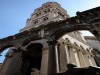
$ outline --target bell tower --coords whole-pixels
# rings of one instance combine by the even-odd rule
[[[67,10],[64,10],[61,6],[61,5],[56,2],[49,2],[42,4],[42,6],[36,9],[35,10],[31,15],[31,16],[28,20],[27,18],[26,25],[21,31],[27,30],[31,28],[35,28],[40,26],[41,25],[46,25],[48,23],[53,21],[54,22],[58,21],[63,20],[69,17],[69,16],[66,11]]]

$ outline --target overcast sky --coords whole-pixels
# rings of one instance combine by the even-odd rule
[[[27,18],[30,18],[31,13],[35,11],[33,10],[39,7],[44,3],[49,1],[53,1],[58,2],[66,11],[67,9],[67,13],[71,16],[75,16],[77,11],[83,11],[93,8],[100,6],[100,0],[0,0],[0,38],[6,37],[7,36],[12,35],[19,32],[19,30],[23,28],[25,25]],[[86,32],[84,32],[84,35],[92,35]],[[0,61],[1,62],[3,58]]]

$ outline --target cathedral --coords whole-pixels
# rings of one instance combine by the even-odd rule
[[[93,49],[88,45],[83,36],[82,36],[80,31],[75,31],[73,32],[67,33],[65,34],[52,44],[55,44],[54,49],[54,53],[56,54],[52,54],[55,56],[49,57],[49,50],[50,42],[46,41],[48,40],[43,38],[43,39],[32,41],[26,44],[23,48],[25,48],[25,50],[23,51],[17,51],[16,52],[15,47],[11,47],[8,52],[7,51],[6,57],[0,68],[0,75],[51,75],[47,73],[49,73],[52,72],[47,70],[50,68],[51,68],[50,62],[56,60],[56,65],[55,63],[53,64],[52,62],[52,65],[56,66],[56,71],[57,73],[61,73],[66,72],[67,68],[67,64],[71,64],[75,65],[80,68],[82,68],[92,66],[97,66],[95,61],[94,58]],[[30,30],[32,28],[36,28],[42,25],[44,25],[44,26],[48,23],[62,21],[60,20],[65,20],[65,19],[70,17],[67,12],[67,11],[62,8],[61,5],[56,2],[49,2],[42,4],[42,6],[34,10],[34,11],[29,19],[27,19],[25,27],[20,30],[20,32],[22,32]],[[37,34],[41,34],[41,38],[44,34],[45,35],[43,28],[40,33]],[[53,68],[52,69],[53,72],[55,67]],[[53,58],[55,60],[50,60]],[[57,42],[56,44],[54,43]]]

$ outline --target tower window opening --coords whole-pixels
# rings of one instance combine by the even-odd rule
[[[43,20],[44,21],[48,20],[48,17],[44,17]]]
[[[38,22],[38,20],[36,20],[35,19],[34,24],[37,24]]]

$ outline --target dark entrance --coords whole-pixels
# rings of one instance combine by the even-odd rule
[[[41,65],[42,51],[43,46],[41,44],[37,43],[31,43],[31,44],[27,46],[27,50],[29,50],[27,52],[23,52],[23,60],[22,71],[22,75],[31,75],[31,72],[34,72],[35,74],[35,71],[38,72],[40,71]]]

